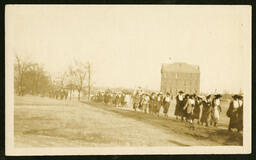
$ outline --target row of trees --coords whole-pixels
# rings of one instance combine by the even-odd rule
[[[92,84],[91,79],[91,65],[89,62],[85,63],[75,60],[73,64],[68,66],[64,72],[57,76],[50,75],[47,71],[44,70],[44,66],[40,64],[30,61],[20,56],[16,55],[15,57],[14,72],[14,88],[16,93],[20,96],[27,94],[49,96],[52,94],[59,94],[64,91],[69,91],[71,94],[73,90],[78,92],[78,98],[80,101],[81,93],[86,92],[90,96]]]

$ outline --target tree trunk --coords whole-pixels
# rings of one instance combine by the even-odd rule
[[[80,102],[80,94],[81,90],[79,88],[78,93],[79,91],[78,95],[78,99]]]

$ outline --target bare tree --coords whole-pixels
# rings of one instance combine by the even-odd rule
[[[87,65],[84,63],[80,61],[76,61],[75,59],[75,65],[70,67],[69,70],[70,76],[72,76],[73,82],[75,86],[78,91],[78,100],[80,100],[81,92],[84,86],[85,81],[87,73]]]
[[[16,62],[14,67],[15,69],[15,78],[18,95],[23,96],[24,94],[24,75],[26,71],[27,71],[31,64],[27,61],[23,60],[22,58],[17,55],[15,56]]]

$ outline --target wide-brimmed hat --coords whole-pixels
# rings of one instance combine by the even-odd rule
[[[205,99],[210,99],[211,97],[211,95],[209,95],[205,97],[207,98]]]
[[[231,97],[234,99],[238,99],[239,97],[239,95],[236,95],[236,94]]]
[[[177,92],[181,94],[185,92],[182,91]]]
[[[243,96],[242,95],[238,95],[238,99],[243,99]]]
[[[221,98],[223,96],[219,94],[217,94],[216,96],[215,94],[215,99]]]
[[[194,95],[192,94],[188,96],[190,97],[188,98],[194,98]]]

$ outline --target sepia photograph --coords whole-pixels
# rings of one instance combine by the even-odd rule
[[[5,56],[6,76],[5,80],[6,120],[6,155],[93,155],[126,154],[246,154],[251,153],[251,14],[251,6],[246,5],[91,5],[5,5]]]

